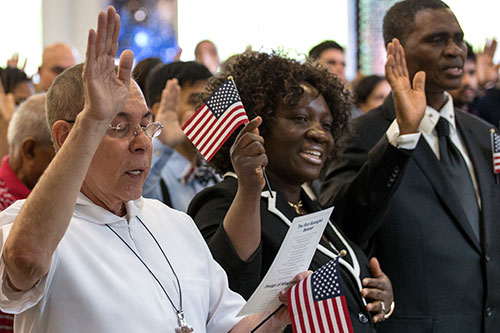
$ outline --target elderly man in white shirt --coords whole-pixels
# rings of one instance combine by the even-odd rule
[[[245,300],[228,289],[226,274],[214,260],[190,217],[153,200],[141,198],[142,188],[150,167],[152,151],[151,138],[161,130],[161,124],[152,122],[152,117],[136,84],[130,78],[133,56],[129,50],[121,54],[117,72],[114,64],[120,28],[120,19],[113,7],[109,7],[107,13],[99,13],[97,32],[90,29],[85,63],[65,71],[54,83],[48,93],[47,112],[54,142],[58,150],[54,159],[27,200],[15,203],[0,216],[2,256],[0,264],[0,309],[16,314],[15,330],[24,332],[228,332],[248,331],[262,321],[266,314],[253,315],[241,319],[235,317]],[[285,307],[262,327],[262,331],[281,331],[290,320]]]

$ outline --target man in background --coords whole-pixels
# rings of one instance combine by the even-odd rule
[[[479,90],[479,86],[478,79],[476,75],[476,56],[470,44],[466,43],[467,47],[467,57],[464,64],[463,73],[461,84],[458,89],[450,90],[449,92],[453,99],[454,106],[462,111],[478,115],[477,114],[477,106]]]
[[[76,64],[75,52],[69,45],[62,43],[55,43],[47,46],[44,50],[42,56],[42,63],[38,69],[38,74],[40,79],[39,83],[35,88],[37,92],[47,92],[56,76],[62,73],[66,69]]]
[[[23,103],[19,109],[15,112],[9,125],[8,134],[9,154],[3,158],[0,168],[0,211],[5,209],[17,200],[25,199],[33,188],[44,171],[54,156],[54,149],[50,137],[45,114],[45,106],[46,94],[40,94],[31,97]],[[13,332],[13,315],[0,312],[0,333],[4,333]]]
[[[164,65],[154,70],[148,78],[146,88],[147,101],[155,116],[155,119],[165,124],[166,128],[157,138],[153,138],[153,156],[151,169],[148,177],[144,185],[143,196],[160,200],[171,207],[186,212],[191,199],[200,191],[206,187],[214,184],[217,179],[211,168],[204,163],[195,147],[182,132],[181,127],[194,113],[198,103],[198,96],[204,89],[208,79],[212,76],[211,72],[202,64],[195,62],[183,62],[179,61]]]
[[[310,60],[315,61],[320,64],[330,72],[336,75],[346,83],[346,77],[345,66],[346,68],[344,48],[336,42],[332,40],[326,40],[315,46],[309,51],[309,56]]]
[[[220,61],[217,49],[215,45],[212,41],[208,40],[202,40],[196,45],[194,53],[195,53],[195,61],[204,65],[209,69],[211,73],[215,75],[217,72],[219,67]]]

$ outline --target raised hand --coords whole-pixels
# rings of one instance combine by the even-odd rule
[[[476,58],[476,76],[481,87],[487,87],[489,83],[490,85],[493,84],[498,80],[499,74],[500,63],[496,65],[493,61],[497,46],[497,41],[494,39],[488,42],[487,42],[483,50],[477,53]]]
[[[123,109],[128,96],[133,58],[133,53],[127,49],[121,54],[117,73],[115,70],[115,66],[114,62],[118,46],[118,39],[121,25],[120,18],[113,7],[109,6],[107,13],[99,12],[98,21],[97,33],[92,28],[89,32],[85,63],[83,69],[83,82],[85,94],[85,111],[90,118],[103,123],[108,123],[114,118],[117,113]]]
[[[14,112],[15,108],[15,99],[13,94],[12,93],[8,93],[6,94],[1,81],[0,82],[0,120],[1,120],[8,123],[10,120]]]
[[[256,117],[245,126],[238,135],[230,151],[232,165],[238,177],[238,186],[246,190],[254,191],[260,193],[265,185],[265,180],[263,176],[262,168],[266,166],[268,161],[264,146],[264,140],[259,134],[258,128],[262,122],[262,118]]]
[[[413,79],[413,88],[411,84],[405,58],[404,50],[398,39],[394,38],[388,45],[388,49],[387,61],[385,67],[385,72],[386,78],[391,86],[396,112],[396,116],[401,135],[413,133],[417,132],[420,123],[425,113],[426,104],[425,87],[425,72],[421,71],[416,73]]]
[[[172,148],[174,148],[186,140],[186,136],[182,130],[179,117],[179,98],[181,90],[178,80],[174,78],[175,79],[168,80],[162,93],[159,109],[155,120],[160,121],[165,127],[165,128],[158,137],[162,142],[164,144]]]
[[[19,55],[17,52],[13,54],[11,58],[7,60],[7,67],[18,68],[19,56]],[[24,71],[27,64],[27,57],[24,62],[22,67],[20,68],[23,72]]]
[[[384,320],[384,317],[389,310],[394,299],[391,281],[389,279],[383,272],[380,267],[378,260],[375,258],[371,258],[370,263],[370,268],[373,278],[367,278],[363,279],[362,283],[365,288],[362,289],[361,293],[363,297],[373,300],[373,302],[367,304],[366,307],[369,312],[376,313],[372,316],[375,323]]]

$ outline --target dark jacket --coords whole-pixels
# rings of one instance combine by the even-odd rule
[[[383,105],[352,122],[353,132],[349,135],[337,161],[331,164],[327,170],[320,197],[321,204],[341,206],[352,210],[370,208],[376,213],[371,220],[339,219],[339,225],[350,239],[359,244],[369,254],[377,257],[393,284],[396,309],[390,320],[381,325],[381,332],[500,332],[500,187],[492,171],[492,153],[490,141],[490,125],[476,117],[459,111],[455,111],[457,128],[473,164],[481,198],[482,212],[480,219],[481,241],[475,237],[452,185],[441,167],[437,158],[425,140],[421,137],[415,150],[411,152],[397,150],[388,143],[385,132],[395,118],[393,102],[390,96]],[[385,195],[392,184],[397,184],[393,194]],[[410,157],[405,162],[402,158],[405,154]]]

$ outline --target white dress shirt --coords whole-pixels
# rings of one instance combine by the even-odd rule
[[[194,328],[194,332],[228,332],[240,319],[235,316],[245,302],[243,298],[229,289],[226,274],[213,259],[207,246],[196,226],[189,216],[166,206],[156,200],[142,198],[127,203],[127,216],[119,217],[93,203],[80,192],[77,200],[75,211],[65,234],[55,251],[49,272],[32,289],[22,292],[12,291],[6,280],[4,262],[0,259],[0,306],[3,311],[15,314],[15,332],[100,332],[104,333],[123,332],[174,332],[174,328],[178,326],[175,311],[159,285],[135,255],[106,225],[107,224],[121,236],[147,264],[161,282],[175,305],[179,307],[179,290],[173,273],[154,240],[138,219],[138,216],[155,236],[168,258],[180,280],[183,307],[186,323]],[[24,201],[18,201],[0,215],[0,240],[2,248],[13,222]]]
[[[439,147],[437,134],[435,127],[441,116],[448,121],[450,133],[449,134],[451,140],[461,154],[465,161],[474,186],[476,197],[478,201],[479,208],[481,208],[481,199],[479,193],[477,181],[474,171],[474,167],[470,159],[464,143],[457,129],[455,119],[455,113],[451,96],[446,92],[448,99],[445,105],[438,111],[427,105],[424,116],[422,119],[417,133],[408,134],[404,135],[400,135],[399,127],[396,118],[392,123],[386,132],[389,143],[396,147],[410,150],[415,149],[422,135],[438,159],[440,159]]]

